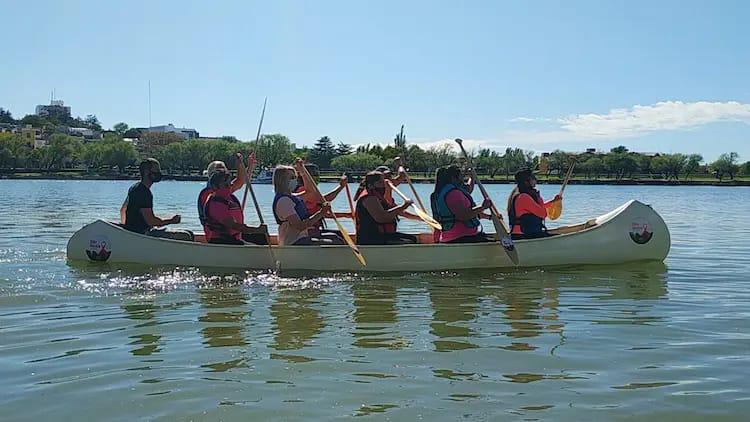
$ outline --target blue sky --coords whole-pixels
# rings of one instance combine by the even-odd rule
[[[513,1],[459,2],[435,1],[334,1],[309,2],[279,1],[156,2],[0,1],[4,18],[0,30],[4,44],[0,69],[0,106],[11,110],[16,118],[33,112],[35,105],[47,103],[52,89],[79,115],[96,114],[106,127],[122,120],[135,127],[148,124],[148,80],[152,85],[152,123],[194,127],[205,136],[233,135],[246,140],[254,137],[263,97],[269,96],[264,133],[282,132],[299,145],[309,144],[324,134],[346,143],[389,142],[403,122],[409,141],[427,145],[461,136],[473,147],[582,150],[587,147],[606,149],[621,144],[638,151],[698,152],[711,160],[723,152],[736,151],[750,161],[750,5],[748,1]]]

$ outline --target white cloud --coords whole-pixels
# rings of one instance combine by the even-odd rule
[[[518,117],[510,119],[509,122],[513,122],[514,123],[518,122],[523,123],[527,123],[536,121],[539,119],[535,118],[526,117],[520,116],[522,117]]]
[[[712,123],[726,121],[745,122],[750,124],[750,104],[745,104],[733,101],[725,102],[708,102],[704,101],[696,102],[666,101],[647,106],[637,105],[629,109],[612,109],[606,114],[581,114],[558,119],[561,129],[570,133],[577,138],[589,139],[596,138],[624,138],[642,135],[650,132],[668,130],[685,130]]]

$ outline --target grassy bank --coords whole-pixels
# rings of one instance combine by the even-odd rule
[[[750,177],[737,177],[733,180],[727,179],[720,181],[714,177],[700,176],[687,179],[673,180],[657,179],[644,177],[619,179],[602,177],[596,179],[577,177],[571,179],[570,184],[597,185],[669,185],[692,186],[750,186]],[[8,172],[0,173],[0,179],[41,180],[138,180],[136,173],[121,174],[115,172],[99,173],[76,170],[65,170],[63,171],[40,171]],[[205,181],[205,177],[197,175],[165,175],[165,180],[194,181]],[[481,177],[484,184],[509,184],[514,183],[512,179],[503,175],[492,178],[488,177]],[[414,183],[434,183],[434,178],[414,173],[411,177]],[[555,177],[546,177],[540,174],[539,179],[540,183],[553,184],[560,184],[562,179]],[[324,173],[321,178],[324,182],[337,182],[339,175]],[[357,176],[352,176],[352,182],[357,182],[361,178]]]

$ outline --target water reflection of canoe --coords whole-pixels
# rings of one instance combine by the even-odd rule
[[[640,261],[663,261],[670,250],[670,234],[662,218],[649,206],[637,201],[630,201],[613,211],[582,224],[558,228],[559,235],[547,238],[515,242],[522,267],[533,267],[590,264],[616,264]],[[274,256],[284,270],[343,271],[427,271],[514,267],[498,243],[476,244],[424,244],[393,246],[362,246],[361,250],[367,261],[367,267],[361,267],[347,246],[299,247],[274,247]],[[89,253],[96,252],[98,258],[108,253],[108,263],[138,263],[152,265],[169,265],[257,269],[275,269],[275,265],[266,246],[230,246],[152,238],[127,231],[114,224],[99,220],[85,226],[74,234],[68,242],[67,257],[73,261],[90,260]],[[427,243],[432,236],[424,234],[420,238]]]

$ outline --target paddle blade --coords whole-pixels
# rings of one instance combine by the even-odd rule
[[[562,212],[562,200],[554,200],[551,204],[551,205],[547,210],[548,218],[552,220],[556,220],[561,216]]]
[[[355,256],[362,266],[366,266],[366,262],[364,257],[348,233],[345,229],[341,224],[338,219],[334,217],[334,220],[336,224],[338,229],[341,233],[345,241],[352,251]]]
[[[411,206],[415,211],[416,215],[420,217],[423,221],[424,222],[431,227],[436,230],[442,231],[442,226],[436,221],[422,210],[415,206]]]

